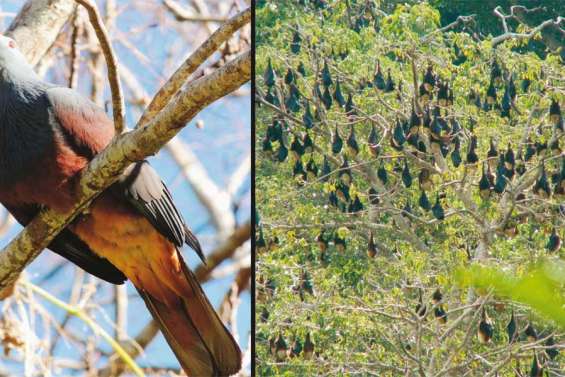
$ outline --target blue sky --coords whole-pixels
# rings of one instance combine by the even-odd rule
[[[192,123],[182,130],[180,136],[196,153],[212,178],[220,187],[224,187],[227,180],[243,159],[249,154],[251,142],[250,127],[251,121],[250,100],[248,96],[230,96],[215,103],[194,118],[205,121],[205,129],[197,129]],[[127,66],[137,76],[147,92],[152,95],[159,85],[158,81],[166,79],[172,72],[164,72],[163,68],[169,46],[180,41],[178,34],[155,27],[146,32],[129,35],[130,41],[149,58],[150,69],[139,61],[132,53],[119,44],[115,44],[119,61]],[[211,225],[206,211],[196,198],[189,186],[179,177],[180,169],[166,152],[161,152],[149,160],[170,188],[176,203],[191,228],[197,230],[206,252],[210,251],[216,246],[210,236],[214,234],[214,229]],[[64,301],[68,301],[74,268],[69,264],[47,283],[42,283],[42,277],[62,260],[53,253],[45,250],[26,270],[31,281],[39,284]],[[159,335],[145,351],[149,358],[139,357],[138,362],[142,365],[173,366],[177,363],[163,338]],[[134,336],[150,317],[141,300],[137,296],[134,288],[128,282],[129,303],[128,334]],[[129,9],[118,17],[117,24],[123,33],[129,28],[159,21],[153,15]],[[243,347],[247,346],[251,320],[250,309],[250,295],[248,291],[243,294],[238,319],[238,329]],[[212,303],[217,307],[233,278],[229,276],[203,286]],[[250,219],[250,204],[249,191],[251,184],[249,176],[241,191],[247,193],[238,217],[240,223]],[[60,342],[56,352],[57,356],[72,357],[78,352],[71,343]],[[112,298],[112,287],[102,282],[96,294],[97,301]],[[17,12],[21,2],[7,0],[0,5],[0,12]],[[72,319],[71,326],[86,335],[90,335],[88,329],[78,319]],[[21,228],[17,226],[0,239],[0,246],[4,246]],[[38,298],[58,319],[63,318],[64,312],[57,308],[53,308]],[[195,47],[187,44],[175,59],[180,64],[183,56]],[[184,250],[184,254],[190,265],[195,266],[196,259],[190,250]],[[88,82],[83,80],[79,82],[79,90],[88,94]],[[128,111],[128,124],[131,128],[135,125],[134,112]],[[17,373],[21,366],[16,364],[0,366]],[[112,305],[106,305],[102,307],[108,316],[114,315]],[[103,315],[99,312],[92,312],[100,322],[104,323]],[[104,350],[109,348],[103,341],[98,340]],[[8,25],[11,19],[5,19],[2,30]],[[147,1],[151,3],[161,4],[160,1]],[[128,2],[118,1],[121,6]],[[104,326],[110,332],[112,327]]]

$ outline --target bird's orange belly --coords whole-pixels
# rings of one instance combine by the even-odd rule
[[[186,295],[186,282],[182,275],[180,263],[175,246],[157,231],[150,222],[128,205],[117,200],[109,193],[104,193],[94,201],[89,213],[85,214],[77,221],[71,225],[71,229],[98,255],[107,259],[128,277],[138,289],[142,289],[163,302],[173,304],[178,296]]]

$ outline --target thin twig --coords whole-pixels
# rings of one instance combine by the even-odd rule
[[[74,0],[80,4],[87,10],[90,21],[95,31],[105,58],[108,69],[108,76],[112,95],[113,111],[113,115],[116,134],[122,133],[125,127],[124,108],[125,107],[122,89],[120,81],[119,70],[116,57],[111,44],[109,35],[103,22],[95,2],[92,0]]]
[[[225,23],[188,58],[177,70],[166,83],[162,86],[149,105],[142,117],[138,123],[140,125],[144,125],[166,106],[172,98],[186,81],[191,74],[195,72],[200,65],[204,62],[226,41],[239,29],[249,22],[251,18],[251,10],[248,9],[231,18]]]
[[[227,21],[225,17],[217,17],[205,15],[197,15],[193,14],[189,11],[179,4],[172,0],[163,0],[163,3],[167,9],[171,12],[178,21],[197,22],[223,22]]]
[[[88,325],[96,334],[100,334],[110,345],[114,350],[131,369],[137,376],[144,376],[143,372],[135,362],[123,348],[120,344],[113,339],[107,332],[88,316],[85,312],[78,308],[65,303],[41,288],[27,281],[22,281],[21,284],[35,292],[53,304],[61,308],[71,315],[80,319]]]

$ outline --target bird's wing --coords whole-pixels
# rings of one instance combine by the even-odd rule
[[[144,215],[159,232],[178,247],[180,247],[185,243],[195,250],[201,259],[205,259],[198,240],[192,232],[186,225],[182,216],[174,205],[171,194],[156,172],[146,160],[130,165],[117,182],[112,186],[112,190],[118,195],[125,197],[138,211]]]
[[[89,273],[101,279],[114,284],[123,284],[126,279],[125,275],[121,272],[106,259],[98,256],[81,240],[68,229],[64,229],[51,242],[47,248],[67,259]],[[24,207],[6,207],[21,225],[26,226],[39,212],[39,208],[34,206],[26,206]]]
[[[114,135],[114,127],[113,122],[109,119],[104,110],[77,92],[71,89],[62,87],[53,87],[46,90],[47,97],[50,103],[51,113],[54,118],[53,126],[59,126],[64,138],[65,143],[78,155],[91,159],[109,144]]]
[[[205,260],[199,242],[187,226],[174,204],[170,193],[155,171],[147,162],[143,161],[131,165],[123,174],[117,183],[112,186],[112,190],[123,197],[150,221],[153,226],[164,236],[180,248],[185,242],[196,251],[201,259]],[[65,141],[76,153],[89,159],[101,151],[111,140],[114,134],[114,125],[102,109],[73,90],[60,87],[55,87],[47,90],[47,95],[52,108],[53,114],[65,137]]]

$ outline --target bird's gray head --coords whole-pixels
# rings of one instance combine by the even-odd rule
[[[24,78],[32,79],[37,77],[32,67],[28,62],[24,55],[20,51],[15,41],[11,38],[1,35],[0,36],[0,72],[14,76],[18,76]]]

